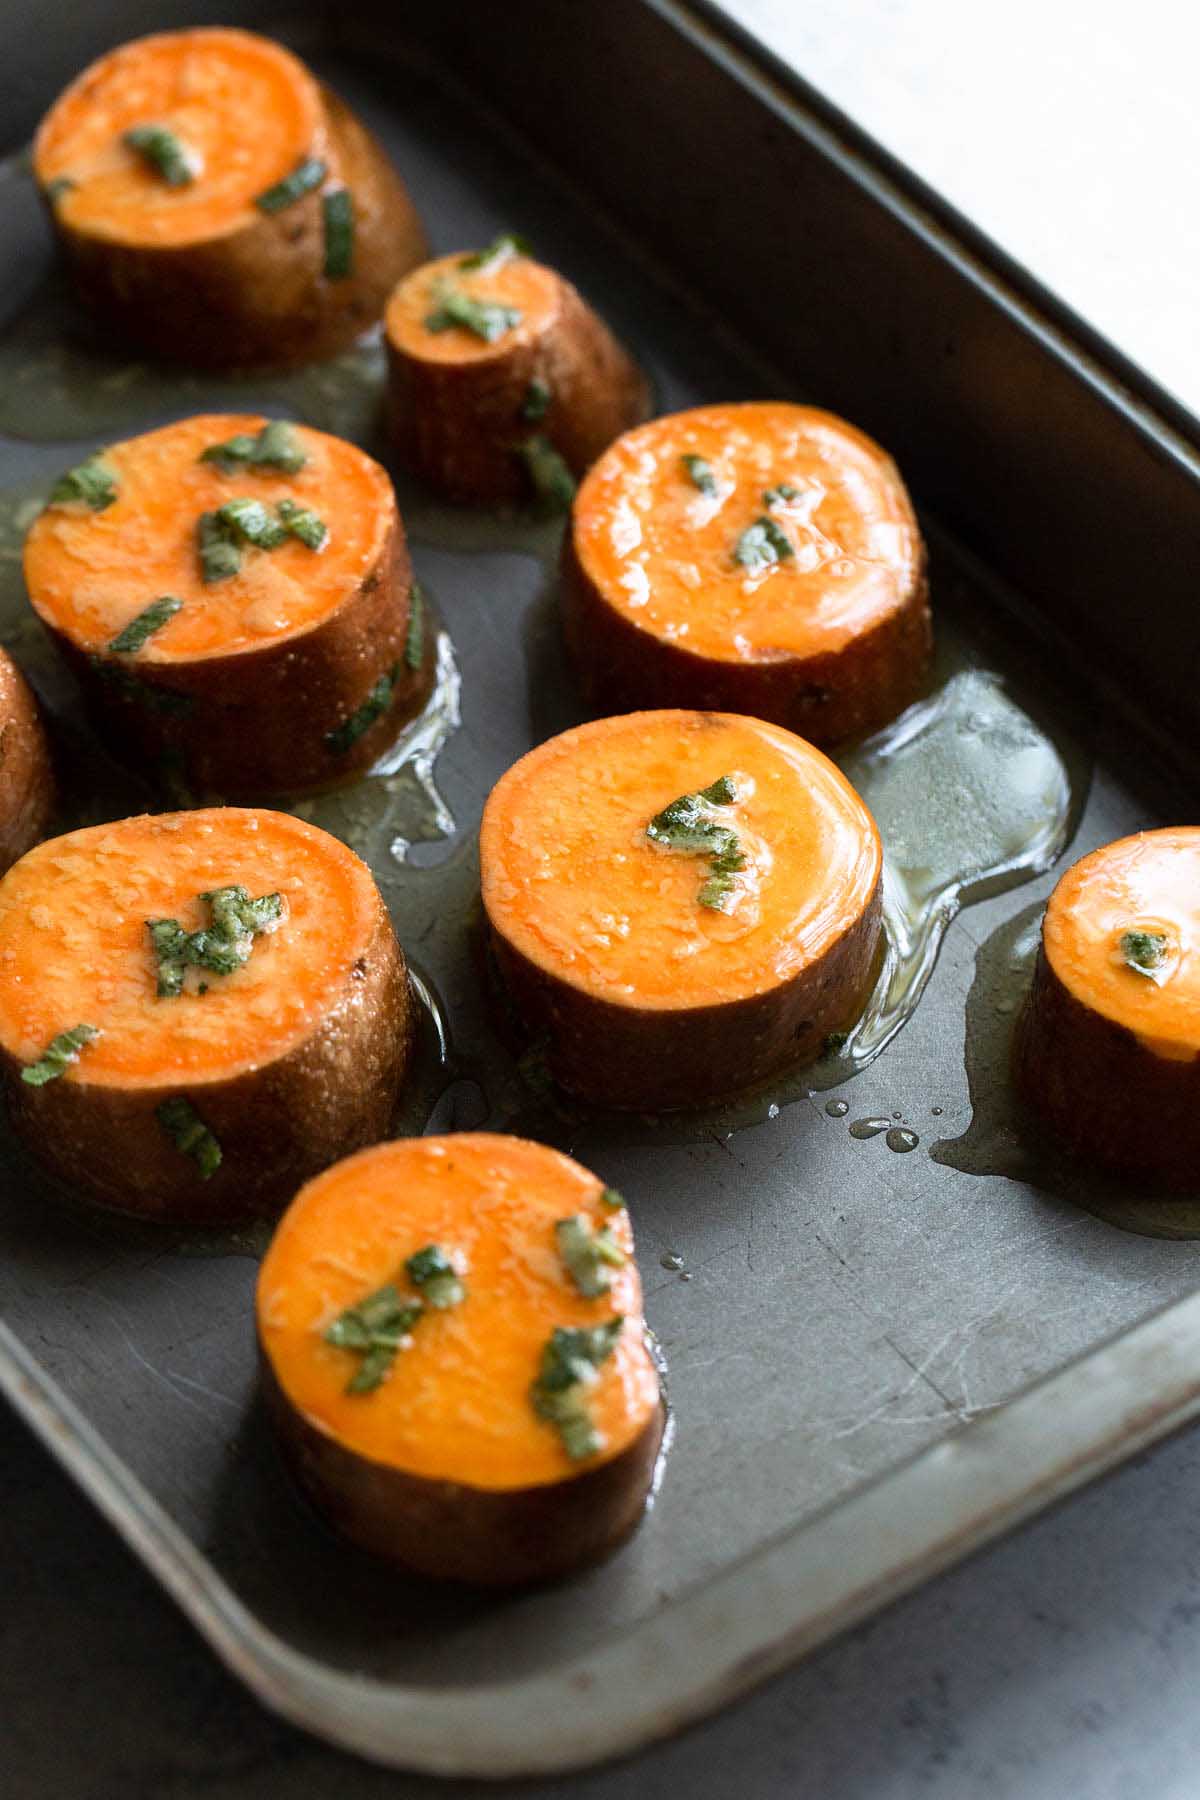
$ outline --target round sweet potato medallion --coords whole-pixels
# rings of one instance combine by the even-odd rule
[[[1129,1030],[1158,1055],[1187,1061],[1200,1055],[1200,827],[1178,827],[1140,833],[1097,849],[1068,870],[1052,894],[1044,920],[1044,947],[1051,969],[1076,1000],[1106,1019]]]
[[[879,837],[869,811],[836,767],[816,748],[780,727],[733,715],[662,710],[602,720],[570,730],[529,753],[502,777],[487,802],[481,829],[481,873],[485,907],[494,929],[533,964],[595,997],[634,1007],[683,1010],[743,999],[772,990],[816,962],[862,917],[876,890],[882,862]],[[694,851],[667,827],[657,838],[647,829],[659,814],[686,796],[698,796],[699,829],[733,833],[739,865],[723,875],[701,836]],[[714,852],[729,841],[709,836]]]
[[[596,462],[580,488],[574,511],[574,546],[584,573],[608,603],[641,629],[702,657],[731,661],[768,661],[836,653],[912,599],[923,568],[920,538],[907,493],[890,459],[869,438],[829,413],[778,401],[708,406],[666,416],[626,433]]]
[[[153,603],[165,597],[180,604],[137,648],[137,661],[169,664],[251,650],[310,629],[335,612],[378,566],[397,514],[391,482],[382,467],[356,446],[328,434],[261,415],[197,415],[113,445],[83,467],[100,466],[108,485],[97,495],[104,504],[52,499],[27,536],[24,561],[30,599],[44,622],[90,653],[122,648],[114,640]],[[201,522],[231,505],[248,504],[247,525],[279,540],[260,548],[234,524],[215,526],[215,535],[227,539],[232,573],[205,561]],[[287,511],[311,520],[306,538],[278,524]],[[221,461],[212,452],[232,442],[238,453]],[[266,461],[277,441],[262,435],[269,428],[279,440],[276,462]],[[246,446],[267,442],[267,451],[255,453]]]
[[[279,1058],[308,1037],[347,993],[355,966],[377,932],[382,904],[368,867],[336,838],[287,814],[231,807],[140,817],[74,831],[33,848],[0,881],[0,1045],[21,1063],[35,1062],[59,1034],[84,1024],[97,1032],[62,1078],[121,1088],[220,1080]],[[157,954],[148,922],[173,919],[189,935],[212,925],[217,914],[205,895],[240,886],[251,903],[278,896],[240,936],[241,964],[223,971],[188,962],[172,996],[159,990],[174,979],[169,956]]]
[[[470,363],[506,355],[515,345],[535,339],[559,310],[562,283],[555,272],[519,252],[502,248],[489,257],[489,252],[460,252],[429,262],[409,275],[394,291],[385,313],[385,329],[390,342],[401,354],[423,362]]]
[[[254,203],[314,151],[323,124],[319,87],[303,65],[280,45],[250,33],[223,27],[156,34],[125,44],[89,66],[60,97],[40,127],[34,146],[35,174],[42,189],[55,189],[56,214],[69,229],[118,244],[141,248],[184,246],[223,236],[263,216]],[[184,166],[165,164],[173,179],[129,142],[127,134],[149,127],[163,128],[173,136]]]

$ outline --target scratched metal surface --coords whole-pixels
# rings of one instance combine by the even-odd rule
[[[963,1025],[979,947],[1050,891],[1049,875],[958,918],[917,1015],[879,1061],[843,1090],[853,1117],[899,1112],[923,1139],[916,1154],[893,1156],[880,1139],[857,1143],[817,1095],[726,1137],[629,1141],[618,1127],[566,1132],[561,1140],[631,1196],[650,1321],[666,1350],[677,1432],[660,1498],[636,1539],[602,1570],[551,1592],[499,1601],[430,1590],[392,1578],[327,1538],[286,1488],[255,1410],[250,1300],[256,1265],[250,1253],[181,1254],[51,1205],[39,1180],[7,1149],[0,1195],[0,1315],[254,1615],[287,1642],[331,1666],[443,1691],[544,1668],[656,1613],[674,1599],[1198,1285],[1197,1245],[1121,1234],[1044,1187],[953,1169],[928,1152],[970,1126]],[[324,59],[314,58],[395,152],[441,250],[519,225],[602,306],[650,364],[662,409],[763,389],[763,372],[647,272],[545,169],[471,119],[421,74],[374,79],[368,67]],[[546,543],[479,536],[434,507],[412,513],[415,565],[439,597],[463,669],[463,719],[439,761],[439,784],[458,828],[424,868],[382,869],[402,942],[423,880],[468,893],[474,830],[489,785],[539,735],[572,717],[572,699],[548,649]],[[1027,680],[1042,652],[991,591],[943,546],[937,594],[982,665]],[[1126,784],[1128,745],[1103,743],[1071,855],[1158,819]],[[421,959],[466,1035],[481,1029],[481,996],[459,917],[421,943]],[[24,296],[48,251],[32,210],[8,197],[9,278]],[[0,442],[0,484],[25,484],[63,465],[62,446]],[[1086,740],[1095,715],[1086,686],[1056,697]],[[682,1255],[690,1280],[660,1266],[664,1253]]]

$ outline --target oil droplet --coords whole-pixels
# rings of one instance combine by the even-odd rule
[[[688,1271],[685,1271],[680,1274],[679,1278],[681,1282],[688,1282],[692,1281],[693,1277],[692,1273]]]
[[[932,1116],[938,1117],[942,1115],[943,1109],[941,1106],[933,1105],[930,1110]]]
[[[672,1272],[682,1271],[684,1267],[684,1257],[677,1253],[672,1252],[663,1254],[660,1258],[660,1263],[663,1268]]]
[[[903,1112],[899,1110],[893,1112],[892,1117],[896,1120],[901,1120],[903,1117]]]
[[[870,1117],[855,1121],[848,1128],[851,1137],[861,1140],[872,1138],[893,1129],[891,1119],[887,1117]]]
[[[909,1128],[896,1126],[887,1131],[885,1142],[888,1148],[894,1152],[901,1154],[909,1153],[917,1148],[920,1141],[918,1135]]]
[[[780,1106],[776,1103],[772,1102],[768,1107],[767,1112],[767,1119],[774,1119],[778,1117],[780,1113]]]
[[[849,1103],[843,1099],[830,1099],[825,1106],[825,1113],[832,1118],[842,1118],[849,1112]]]

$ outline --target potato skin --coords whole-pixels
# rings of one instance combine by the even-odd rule
[[[5,652],[0,649],[0,876],[46,833],[56,806],[56,788],[48,742],[35,697],[17,666]]]
[[[287,1202],[300,1184],[336,1160],[386,1135],[411,1052],[417,1012],[405,961],[381,898],[373,937],[353,969],[345,993],[309,1038],[279,1057],[226,1080],[126,1088],[63,1079],[36,1088],[21,1081],[22,1064],[0,1046],[0,1073],[14,1125],[34,1155],[76,1194],[109,1209],[169,1223],[224,1223],[273,1215]],[[157,1105],[179,1093],[185,1093],[222,1146],[223,1163],[207,1181],[194,1161],[176,1148],[154,1116]]]
[[[584,1100],[612,1109],[657,1112],[721,1101],[786,1070],[814,1060],[829,1033],[848,1028],[860,1015],[874,981],[882,920],[882,887],[878,881],[868,905],[852,926],[811,966],[763,995],[684,1010],[627,1007],[593,997],[537,967],[492,927],[491,943],[499,973],[525,1031],[545,1052],[550,1074],[562,1088]]]
[[[932,651],[932,627],[924,559],[905,604],[837,653],[803,658],[782,654],[771,660],[736,662],[709,658],[639,628],[609,603],[582,567],[569,529],[562,545],[560,604],[565,641],[586,706],[597,715],[676,707],[741,713],[781,725],[823,748],[879,729],[919,697],[929,668]]]
[[[559,305],[538,334],[495,355],[466,363],[426,362],[407,356],[388,339],[390,423],[400,460],[409,472],[449,499],[480,504],[521,501],[531,496],[530,478],[513,446],[534,435],[547,436],[577,477],[622,432],[647,417],[649,390],[640,369],[570,282],[558,276]],[[549,387],[552,398],[546,414],[534,423],[521,415],[529,385],[536,377]]]
[[[355,252],[350,276],[333,282],[323,275],[324,242],[321,194],[313,191],[279,213],[259,213],[239,231],[195,244],[163,247],[121,245],[72,230],[49,211],[82,303],[141,350],[165,359],[211,369],[292,365],[329,357],[348,346],[376,321],[394,284],[428,255],[425,234],[407,190],[379,144],[335,95],[323,88],[328,141],[322,153],[332,176],[351,190],[355,205]]]
[[[337,784],[371,766],[423,703],[432,682],[435,633],[424,630],[421,668],[412,671],[403,662],[414,578],[402,525],[396,517],[378,561],[351,597],[312,629],[255,650],[176,663],[149,662],[103,653],[90,657],[64,634],[47,625],[56,646],[79,679],[99,731],[125,758],[147,773],[176,771],[196,791],[233,799],[317,790]],[[325,737],[361,705],[377,680],[399,662],[400,672],[389,708],[342,754],[331,750]]]
[[[1013,1044],[1013,1076],[1019,1095],[1060,1147],[1084,1162],[1144,1184],[1195,1191],[1200,1182],[1200,1059],[1178,1060],[1160,1056],[1139,1042],[1133,1031],[1098,1014],[1075,997],[1053,970],[1044,948],[1040,946],[1030,993],[1018,1020]]]
[[[665,1428],[665,1407],[660,1403],[636,1438],[619,1455],[553,1483],[499,1492],[416,1476],[352,1453],[307,1418],[285,1395],[265,1355],[260,1356],[262,1390],[286,1463],[301,1489],[336,1531],[366,1550],[423,1576],[499,1590],[549,1582],[595,1563],[616,1549],[634,1530],[644,1513]]]

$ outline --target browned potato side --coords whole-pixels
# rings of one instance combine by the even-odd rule
[[[37,703],[22,674],[7,653],[0,649],[0,875],[44,835],[55,810],[56,792],[49,747]]]

